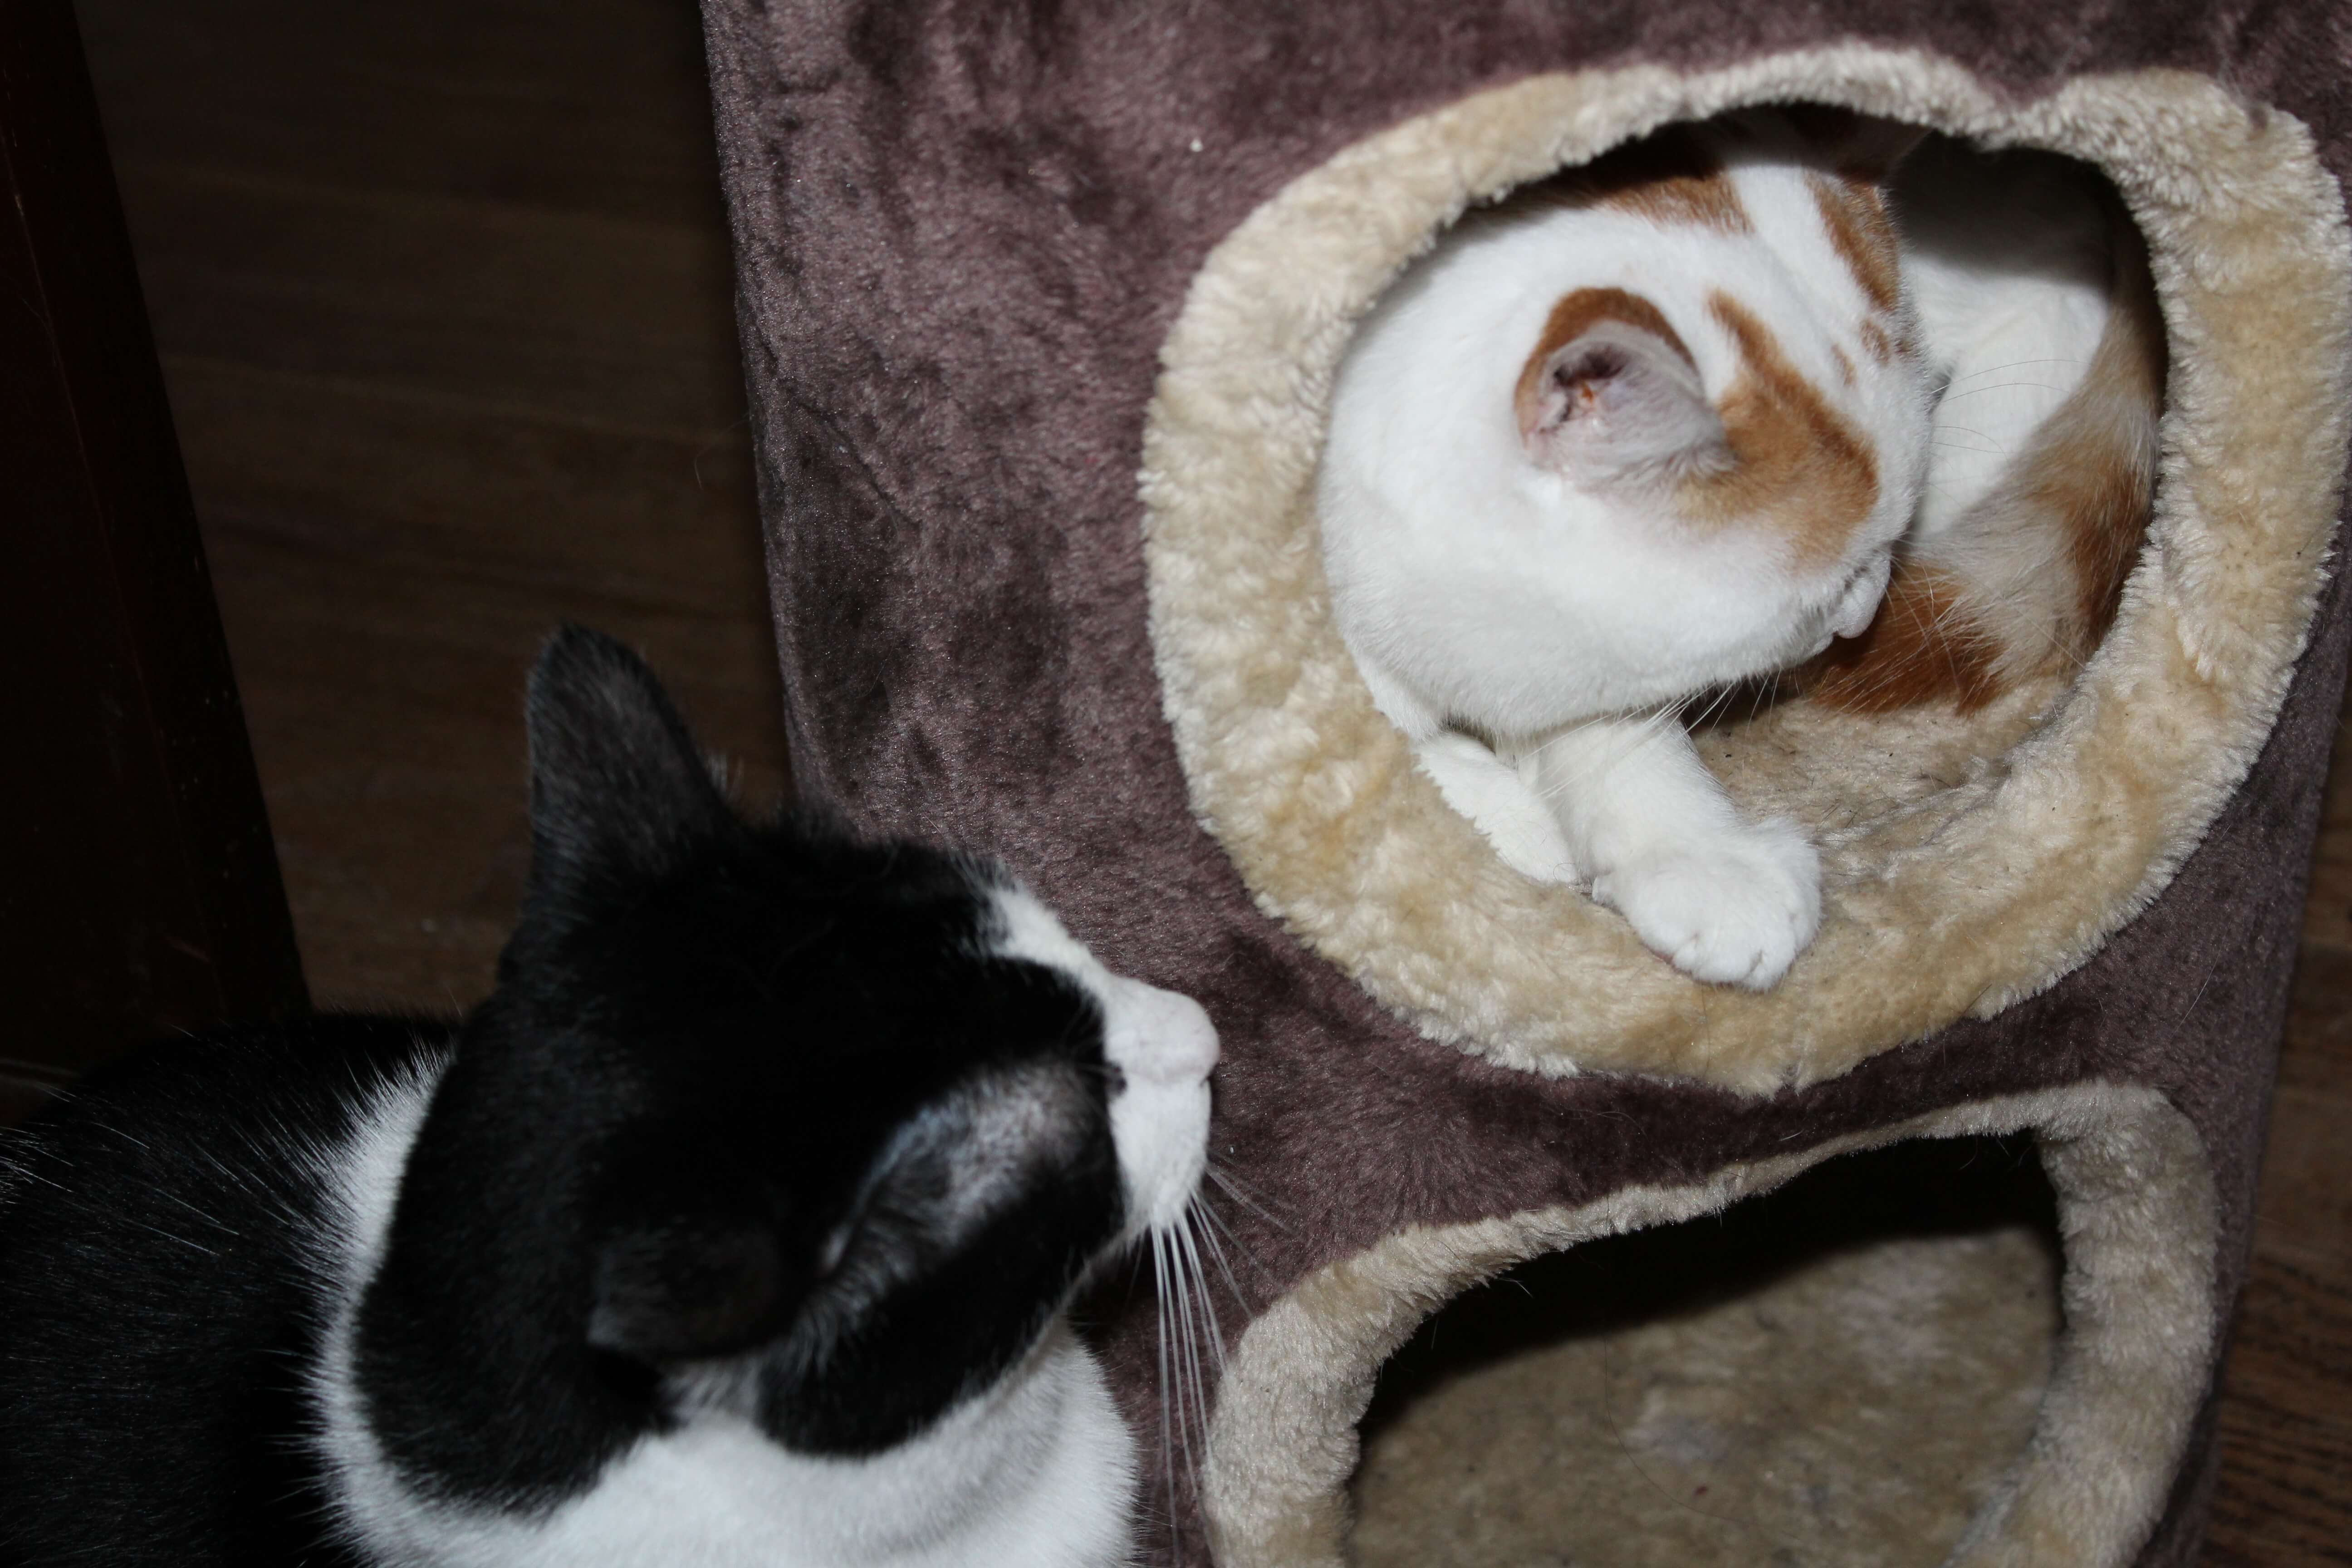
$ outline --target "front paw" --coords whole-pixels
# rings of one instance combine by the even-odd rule
[[[1775,984],[1819,929],[1820,868],[1814,849],[1794,826],[1778,820],[1726,826],[1631,858],[1593,879],[1592,895],[1622,913],[1648,946],[1696,978],[1761,991]]]

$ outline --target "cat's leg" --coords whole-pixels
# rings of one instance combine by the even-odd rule
[[[1416,744],[1416,757],[1423,771],[1435,782],[1449,805],[1470,820],[1483,832],[1507,864],[1536,880],[1566,882],[1577,879],[1577,868],[1559,824],[1521,770],[1474,738],[1454,731],[1442,730]]]
[[[1378,707],[1408,738],[1421,770],[1435,783],[1448,805],[1479,828],[1507,864],[1534,879],[1557,882],[1576,881],[1577,872],[1559,826],[1537,793],[1533,774],[1471,736],[1447,727],[1438,712],[1402,681],[1388,674],[1375,659],[1358,654],[1358,667]]]
[[[1570,854],[1590,877],[1592,898],[1622,912],[1646,944],[1696,978],[1761,990],[1773,985],[1817,931],[1820,910],[1818,857],[1801,831],[1783,820],[1744,820],[1706,769],[1678,721],[1664,719],[1592,721],[1549,739],[1533,752],[1538,786],[1559,823]]]

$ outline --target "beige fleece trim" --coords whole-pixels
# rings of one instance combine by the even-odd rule
[[[2118,1568],[2133,1561],[2159,1517],[2217,1353],[2213,1273],[2219,1209],[2208,1162],[2191,1124],[2152,1089],[2094,1083],[1950,1109],[1779,1158],[1728,1167],[1706,1182],[1681,1188],[1628,1187],[1588,1206],[1526,1212],[1458,1226],[1410,1228],[1308,1276],[1256,1318],[1231,1352],[1221,1384],[1202,1473],[1203,1508],[1220,1568],[1340,1568],[1349,1524],[1344,1489],[1357,1464],[1357,1430],[1381,1364],[1444,1302],[1518,1262],[1606,1235],[1695,1217],[1772,1188],[1832,1156],[1911,1138],[2035,1132],[2057,1200],[2065,1255],[2062,1289],[2066,1321],[2032,1440],[1996,1496],[1948,1561],[1951,1568],[2009,1568],[2029,1564]]]
[[[1558,1075],[1588,1067],[1690,1076],[1748,1092],[1821,1079],[1966,1015],[1987,1016],[2075,969],[2164,887],[2246,773],[2274,721],[2320,588],[2346,447],[2348,247],[2340,197],[2300,122],[2275,111],[2252,116],[2208,79],[2172,71],[2083,78],[2031,104],[2004,103],[1956,66],[1924,55],[1848,45],[1685,78],[1654,67],[1533,78],[1397,126],[1335,156],[1255,210],[1206,260],[1168,340],[1143,450],[1151,628],[1164,700],[1199,817],[1227,848],[1261,906],[1424,1033],[1513,1067]],[[1795,709],[1706,746],[1736,795],[1804,818],[1822,838],[1827,880],[1822,933],[1780,986],[1762,996],[1692,982],[1647,953],[1613,913],[1510,871],[1413,766],[1402,736],[1378,714],[1329,617],[1311,500],[1331,374],[1355,316],[1464,206],[1673,121],[1790,96],[1850,105],[1990,142],[2042,145],[2103,166],[2147,232],[2173,351],[2158,515],[2114,633],[2071,689],[2027,693],[1972,723],[1928,713],[1861,721]]]

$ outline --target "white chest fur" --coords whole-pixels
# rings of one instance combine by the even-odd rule
[[[1104,1568],[1127,1561],[1126,1518],[1132,1484],[1131,1444],[1094,1361],[1062,1329],[1022,1373],[951,1414],[918,1439],[872,1459],[816,1458],[782,1450],[750,1422],[724,1414],[704,1415],[674,1433],[646,1440],[607,1467],[592,1489],[541,1518],[450,1507],[415,1496],[376,1459],[345,1468],[349,1516],[383,1563],[470,1568],[618,1568],[655,1563],[710,1568]]]

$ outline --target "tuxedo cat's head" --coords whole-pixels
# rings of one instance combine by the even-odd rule
[[[359,1312],[356,1364],[377,1441],[399,1469],[488,1496],[561,1491],[635,1436],[720,1407],[798,1453],[864,1456],[902,1442],[1020,1363],[1096,1261],[1122,1240],[1181,1221],[1202,1170],[1215,1034],[1196,1003],[1108,973],[1007,874],[985,862],[906,844],[863,844],[806,819],[749,826],[730,809],[680,721],[642,663],[609,639],[567,628],[541,657],[529,694],[534,864],[525,909],[491,997],[469,1021],[410,1152],[383,1258]]]

